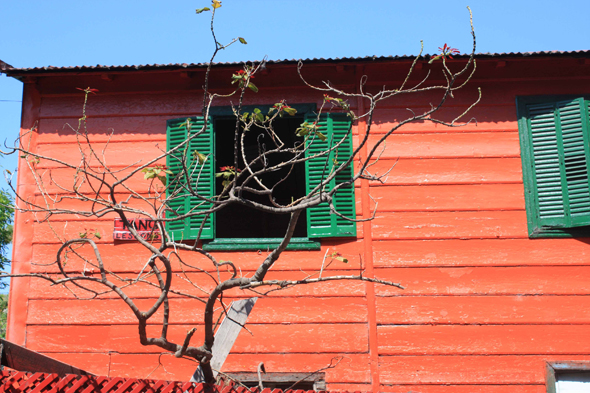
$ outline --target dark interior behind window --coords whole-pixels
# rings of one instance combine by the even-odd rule
[[[288,226],[290,215],[278,215],[265,212],[239,204],[233,204],[216,213],[216,238],[279,238],[284,235]],[[280,171],[265,174],[261,178],[264,184],[270,185],[275,184],[286,177],[275,189],[273,196],[276,203],[285,205],[305,194],[305,167],[302,163],[293,167],[291,174],[287,168]],[[220,166],[234,166],[234,144],[235,118],[223,117],[214,121],[216,165],[215,171],[219,171]],[[246,160],[251,160],[256,157],[262,152],[274,149],[276,145],[269,133],[260,127],[248,131],[244,139]],[[302,116],[277,119],[274,125],[276,133],[287,146],[293,146],[297,141],[302,142],[302,138],[295,136],[295,129],[304,121]],[[306,214],[301,214],[295,230],[294,237],[307,237]],[[268,155],[267,166],[272,166],[282,161],[289,160],[293,156],[287,153]],[[249,192],[246,197],[259,203],[272,206],[268,195],[257,195]],[[216,194],[222,191],[222,179],[216,178]],[[244,163],[240,153],[238,164],[240,169],[244,169]],[[256,170],[261,169],[263,164],[259,163],[251,169]],[[255,183],[250,181],[249,186],[255,188]]]

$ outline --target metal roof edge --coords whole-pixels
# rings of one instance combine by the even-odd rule
[[[181,63],[159,64],[129,65],[66,66],[62,67],[51,66],[26,68],[15,68],[0,60],[0,71],[10,76],[16,77],[31,74],[50,74],[99,72],[127,72],[161,70],[185,70],[206,68],[209,63]],[[406,55],[396,55],[394,56],[376,56],[329,58],[317,58],[270,60],[266,60],[267,64],[271,65],[275,64],[280,65],[296,64],[300,61],[310,64],[354,63],[371,62],[404,61],[414,60],[416,56]],[[493,59],[548,57],[590,57],[590,50],[579,50],[575,51],[549,51],[527,52],[489,53],[475,53],[475,58],[480,60]],[[219,62],[212,65],[216,67],[227,67],[240,65],[246,62]],[[455,55],[453,59],[466,59],[470,55]],[[434,55],[423,55],[423,61],[429,60]]]

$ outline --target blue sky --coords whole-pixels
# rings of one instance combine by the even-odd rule
[[[420,40],[424,40],[425,53],[435,53],[445,42],[463,52],[470,50],[469,17],[466,6],[472,7],[479,52],[516,52],[590,49],[590,31],[588,24],[590,0],[573,0],[559,6],[555,1],[508,1],[430,0],[414,1],[380,0],[367,1],[347,0],[332,1],[322,0],[224,0],[216,18],[216,29],[220,42],[226,42],[237,36],[243,36],[249,45],[235,45],[220,54],[217,61],[234,61],[257,60],[266,56],[270,59],[417,54],[420,47]],[[0,59],[16,67],[64,66],[105,64],[109,65],[208,62],[213,46],[209,28],[209,13],[195,15],[195,9],[210,5],[209,0],[112,0],[90,1],[68,0],[22,0],[18,2],[5,0],[0,6]],[[22,83],[0,74],[0,140],[14,141],[19,129]],[[1,169],[15,170],[16,160],[0,157]],[[0,188],[6,188],[3,175],[0,180]]]

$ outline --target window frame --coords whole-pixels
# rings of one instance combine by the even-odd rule
[[[538,104],[555,102],[567,100],[582,99],[586,101],[586,112],[588,115],[588,102],[590,99],[590,95],[583,94],[581,95],[559,95],[537,96],[516,96],[516,103],[517,116],[521,155],[521,159],[528,232],[530,238],[562,238],[585,237],[590,236],[590,226],[568,227],[557,227],[541,226],[537,214],[538,204],[536,183],[534,177],[534,173],[532,165],[534,160],[532,152],[530,133],[527,121],[527,105],[532,104]],[[587,127],[586,135],[590,138],[590,120],[586,119]],[[587,157],[587,163],[589,163],[590,157]]]
[[[282,388],[276,387],[277,384],[291,386],[298,383],[305,383],[307,386],[312,385],[312,391],[325,391],[326,387],[325,372],[305,373],[307,372],[269,372],[267,373],[261,373],[261,377],[264,387],[273,390]],[[229,381],[236,380],[250,387],[258,387],[259,380],[257,372],[225,372],[221,375],[221,379],[229,379]],[[308,389],[304,389],[300,386],[295,385],[292,391],[309,391]]]
[[[557,389],[557,374],[564,371],[571,372],[590,372],[590,361],[561,361],[557,362],[546,362],[546,393],[556,393]]]
[[[202,249],[210,251],[234,251],[257,250],[270,250],[278,246],[282,238],[220,238],[216,237],[215,224],[215,218],[212,217],[213,234],[211,239],[202,239]],[[308,221],[307,227],[308,230],[307,237],[293,238],[287,248],[287,250],[321,250],[321,244],[318,240],[325,237],[352,237],[356,239],[356,223],[354,223],[354,230],[338,231],[344,233],[337,235],[328,235],[310,236],[310,225]],[[234,116],[234,114],[232,106],[216,106],[209,109],[209,125],[206,127],[211,127],[212,133],[214,133],[214,126],[215,118]],[[297,109],[297,115],[302,115],[308,121],[316,116],[317,104],[293,104],[292,107]],[[263,113],[267,112],[273,105],[248,105],[242,107],[242,112],[252,112],[254,108],[260,109]],[[356,214],[355,205],[356,201],[353,183],[351,194],[352,212],[356,218]],[[348,147],[353,153],[352,146],[352,132],[350,132]],[[184,118],[168,119],[168,128],[170,128],[170,124]],[[213,140],[211,150],[214,155],[215,149],[215,141]],[[167,136],[167,144],[169,150],[171,148],[168,133]],[[309,187],[308,180],[306,177],[306,187]],[[213,163],[213,172],[215,172],[215,163]],[[197,116],[196,119],[202,119],[202,116]],[[309,164],[309,160],[306,164],[306,171]],[[309,211],[306,213],[309,221]],[[336,116],[333,112],[330,116]]]

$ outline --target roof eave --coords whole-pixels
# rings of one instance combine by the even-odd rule
[[[207,68],[208,63],[190,63],[133,65],[115,66],[98,65],[94,66],[54,67],[15,68],[4,62],[0,61],[0,72],[20,80],[27,76],[37,76],[54,74],[67,74],[71,75],[91,73],[108,73],[115,72],[120,73],[144,71],[161,71],[194,70]],[[413,61],[416,56],[401,55],[403,56],[376,56],[333,58],[311,58],[299,60],[295,59],[273,60],[265,61],[270,65],[292,65],[302,61],[308,64],[355,64],[371,62],[396,62]],[[590,50],[580,50],[578,51],[550,51],[528,52],[492,53],[479,53],[474,56],[477,60],[498,59],[549,58],[563,57],[576,58],[590,58]],[[243,62],[223,62],[213,64],[217,68],[234,67],[243,64]],[[470,55],[455,55],[454,60],[467,59]],[[434,55],[424,55],[421,60],[427,61]]]

